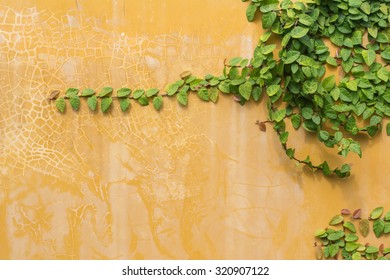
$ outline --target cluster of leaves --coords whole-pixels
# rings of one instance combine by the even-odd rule
[[[369,243],[364,244],[358,243],[359,235],[366,237],[369,235],[371,227],[377,238],[390,233],[390,211],[383,215],[384,211],[384,207],[376,207],[370,214],[368,218],[361,218],[361,209],[357,209],[352,213],[347,209],[343,209],[340,215],[335,215],[328,224],[334,228],[318,229],[315,233],[315,237],[320,241],[315,243],[317,259],[336,259],[340,257],[347,260],[358,260],[362,259],[373,260],[387,260],[390,256],[390,247],[385,248],[382,243],[379,247],[370,245]],[[345,220],[350,216],[349,221]]]
[[[388,64],[390,60],[390,15],[389,0],[303,0],[299,1],[285,0],[241,0],[249,3],[246,12],[247,19],[252,22],[257,14],[261,14],[261,21],[264,32],[260,39],[251,59],[235,57],[224,63],[223,71],[219,76],[207,75],[201,79],[188,72],[181,73],[181,79],[167,86],[163,94],[158,89],[134,90],[127,88],[118,89],[117,96],[112,97],[113,89],[109,87],[104,87],[98,95],[91,89],[84,89],[80,95],[78,89],[69,88],[63,97],[57,98],[56,105],[61,112],[65,112],[66,102],[68,98],[73,110],[79,110],[80,98],[85,97],[91,110],[95,110],[100,97],[102,112],[108,111],[114,98],[119,99],[122,111],[128,110],[131,98],[146,107],[151,101],[157,110],[161,109],[164,96],[176,97],[178,102],[184,106],[188,105],[188,93],[194,93],[203,101],[217,102],[219,93],[231,94],[237,102],[243,105],[250,100],[259,101],[264,94],[267,98],[268,120],[257,123],[262,131],[266,130],[266,123],[271,124],[278,135],[282,146],[288,157],[315,170],[321,170],[326,176],[334,174],[341,178],[350,176],[350,165],[345,164],[338,168],[330,168],[326,160],[319,164],[313,164],[309,155],[304,159],[297,158],[294,148],[288,147],[289,133],[286,128],[288,119],[296,130],[302,127],[308,132],[316,134],[320,142],[327,147],[336,149],[339,155],[346,157],[351,151],[361,157],[362,151],[356,135],[365,133],[372,137],[383,127],[383,118],[390,115],[390,72]],[[326,75],[332,68],[341,72],[343,76]],[[331,54],[329,44],[337,49],[336,54]],[[386,124],[386,131],[390,136],[390,124]],[[275,39],[279,39],[280,44],[275,44]]]
[[[304,160],[295,159],[295,150],[287,147],[288,133],[285,128],[285,120],[290,119],[293,127],[297,129],[302,126],[305,130],[317,134],[319,141],[329,148],[338,148],[338,154],[346,157],[350,151],[362,156],[360,144],[355,140],[357,134],[366,133],[372,138],[382,126],[384,116],[390,116],[390,73],[388,65],[390,61],[390,48],[389,44],[390,32],[390,17],[389,0],[374,1],[358,0],[307,0],[301,1],[251,0],[246,11],[247,20],[253,21],[258,12],[262,13],[261,20],[265,32],[255,50],[251,64],[254,68],[250,75],[256,72],[256,85],[264,87],[269,99],[269,120],[278,134],[283,147],[289,157],[314,169],[321,169],[325,175],[335,174],[340,177],[350,176],[350,165],[344,165],[331,171],[326,161],[315,166],[308,157]],[[267,51],[275,48],[268,38],[274,40],[276,35],[281,41],[281,48],[276,59]],[[326,75],[327,70],[339,70],[342,74],[338,81],[334,75]],[[329,44],[337,49],[336,54],[331,54]],[[387,133],[390,134],[390,125],[387,123]]]

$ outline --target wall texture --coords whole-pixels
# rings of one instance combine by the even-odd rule
[[[48,91],[70,87],[86,87],[99,88],[103,86],[163,87],[185,70],[190,70],[195,74],[220,73],[225,58],[236,56],[250,57],[261,31],[257,23],[247,24],[245,17],[246,3],[236,0],[210,0],[188,1],[164,0],[107,0],[101,1],[1,0],[0,5],[0,83],[1,87],[0,133],[0,258],[7,259],[314,259],[313,233],[342,208],[362,208],[366,213],[380,204],[390,210],[388,169],[390,162],[387,150],[390,140],[383,135],[374,140],[363,139],[364,159],[360,160],[353,155],[345,160],[353,163],[353,176],[347,180],[329,179],[300,167],[287,160],[273,132],[261,133],[253,123],[265,119],[264,104],[251,103],[242,108],[229,97],[221,96],[217,105],[202,102],[191,97],[188,108],[182,108],[174,100],[165,102],[162,112],[133,104],[129,113],[123,114],[116,104],[110,114],[91,113],[84,102],[79,113],[70,110],[64,115],[57,112],[53,103],[46,100]],[[314,154],[314,158],[327,157],[331,163],[342,163],[342,159],[336,157],[309,135],[298,131],[294,141],[301,149],[301,155]]]

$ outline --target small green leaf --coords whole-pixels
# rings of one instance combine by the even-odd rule
[[[339,215],[334,216],[331,220],[330,219],[329,225],[336,225],[340,224],[344,220],[343,216]]]
[[[364,237],[366,237],[368,235],[369,231],[369,223],[368,219],[362,219],[359,224],[359,227],[361,232]]]
[[[238,66],[243,58],[241,57],[235,57],[231,59],[230,58],[229,65],[232,66]]]
[[[384,228],[384,232],[385,234],[390,233],[390,222],[385,222]]]
[[[276,48],[276,44],[269,44],[271,45],[267,45],[262,48],[262,53],[265,55],[270,53],[274,51],[273,50]]]
[[[97,107],[97,102],[98,104],[97,98],[96,96],[92,96],[87,99],[87,104],[90,110],[95,111]]]
[[[286,109],[281,109],[283,110],[280,110],[273,112],[272,116],[272,120],[276,122],[277,123],[281,122],[284,119],[286,115]]]
[[[106,98],[102,98],[101,103],[101,109],[103,113],[104,113],[108,111],[111,105],[113,100],[112,97],[104,97]]]
[[[352,260],[361,260],[362,258],[361,253],[360,252],[356,252],[352,254]]]
[[[155,96],[153,99],[153,105],[154,107],[158,112],[161,108],[163,103],[163,99],[162,96]]]
[[[246,11],[246,16],[248,21],[251,22],[253,21],[257,10],[257,6],[255,4],[251,3],[250,3],[247,8]]]
[[[149,101],[148,97],[145,96],[147,95],[142,95],[138,100],[139,104],[142,106],[147,106],[149,105]]]
[[[327,239],[331,241],[335,241],[345,236],[344,232],[341,230],[339,230],[328,234]]]
[[[130,105],[130,100],[127,98],[120,98],[119,103],[120,103],[120,107],[122,111],[123,112],[127,111]]]
[[[209,91],[205,88],[203,88],[198,91],[198,96],[201,100],[205,101],[209,101],[210,100]]]
[[[251,95],[252,89],[252,84],[249,82],[245,82],[239,86],[239,92],[244,99],[249,100]]]
[[[62,113],[64,113],[64,112],[66,108],[66,103],[64,98],[62,97],[61,97],[57,99],[55,104],[56,104],[57,109]]]
[[[346,222],[344,222],[343,227],[348,229],[349,230],[354,233],[356,233],[356,229],[354,224],[352,222],[348,221]]]
[[[263,29],[267,29],[271,27],[275,21],[277,17],[277,16],[276,12],[271,12],[263,14],[262,19],[262,23]]]
[[[329,254],[331,258],[332,256],[332,258],[336,256],[339,250],[339,245],[337,244],[331,244],[329,247]]]
[[[373,220],[377,219],[383,214],[384,208],[382,207],[378,207],[374,209],[370,214],[370,218]]]
[[[178,103],[184,106],[187,106],[188,102],[188,96],[187,91],[180,90],[178,94],[177,95],[177,99]]]
[[[291,116],[291,121],[294,128],[294,129],[298,129],[300,127],[301,123],[301,116],[297,114],[295,114]]]
[[[329,139],[330,135],[328,131],[322,130],[321,130],[318,135],[319,135],[319,137],[321,141],[325,141]]]
[[[280,135],[279,139],[282,144],[286,144],[288,140],[289,132],[285,131],[285,132],[280,133]]]
[[[133,92],[133,97],[134,99],[138,99],[142,96],[144,95],[145,91],[141,89],[138,89]]]
[[[113,92],[113,88],[111,87],[103,87],[100,92],[99,95],[99,97],[105,97]]]
[[[360,246],[361,245],[354,242],[347,242],[345,248],[346,251],[348,252],[352,252],[359,248]]]
[[[383,234],[385,226],[385,222],[383,220],[379,219],[377,221],[376,219],[373,225],[373,230],[375,234],[376,237],[378,238]]]
[[[315,231],[315,237],[321,237],[321,238],[325,236],[323,235],[327,235],[326,231],[323,229],[319,229]]]
[[[299,26],[297,26],[293,28],[291,32],[291,37],[294,38],[298,39],[303,37],[308,33],[309,29],[310,28],[306,28]]]
[[[286,64],[290,64],[294,62],[298,59],[301,54],[301,52],[297,51],[288,51],[286,54],[286,58],[284,62]]]
[[[330,56],[326,59],[326,61],[329,65],[337,67],[338,65],[338,64],[335,58]]]
[[[313,116],[313,112],[314,113],[312,108],[308,107],[303,107],[301,110],[301,114],[303,118],[307,120],[311,120]]]
[[[374,50],[369,49],[367,50],[363,50],[362,52],[362,56],[363,58],[365,63],[369,66],[371,66],[375,60],[376,56],[376,54]]]
[[[390,221],[390,211],[386,213],[384,219],[386,221]]]
[[[369,254],[378,253],[379,252],[379,248],[374,246],[368,246],[365,251],[368,255]]]
[[[74,97],[78,95],[79,89],[75,88],[68,88],[65,93],[65,95],[69,98]]]
[[[268,96],[271,96],[269,97],[276,95],[281,88],[280,89],[280,85],[272,85],[268,86],[266,91]]]
[[[332,76],[329,76],[324,79],[323,80],[321,84],[324,89],[328,92],[331,92],[335,86],[336,84],[335,80],[335,76],[334,75],[330,75]]]
[[[145,94],[146,94],[146,97],[150,97],[154,96],[159,93],[159,89],[153,88],[151,88],[147,90]]]
[[[355,234],[347,234],[345,237],[345,241],[348,242],[354,242],[358,240],[358,236]]]
[[[72,108],[74,109],[72,110],[78,111],[80,107],[80,98],[76,95],[77,96],[73,96],[69,98],[69,103],[70,103]]]
[[[218,89],[215,87],[211,87],[210,89],[209,87],[210,100],[214,103],[216,103],[218,99],[219,95]]]
[[[127,88],[122,88],[117,91],[117,96],[121,98],[126,97],[128,97],[131,93],[132,92],[131,89]]]
[[[95,91],[93,89],[87,88],[85,89],[81,92],[81,96],[86,97],[87,97],[91,96],[95,94]]]

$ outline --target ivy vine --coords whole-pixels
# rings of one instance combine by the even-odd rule
[[[168,85],[163,93],[158,89],[138,89],[120,88],[113,97],[114,89],[110,87],[103,87],[98,94],[94,89],[66,89],[65,96],[59,97],[60,91],[53,91],[48,99],[56,99],[56,106],[61,113],[65,112],[67,99],[74,110],[78,110],[80,106],[80,98],[86,98],[88,106],[92,111],[96,110],[100,99],[101,112],[108,112],[114,99],[119,99],[120,108],[125,112],[130,108],[131,100],[138,102],[141,106],[148,106],[151,102],[156,110],[161,110],[164,96],[175,97],[181,106],[187,106],[189,94],[195,94],[202,100],[216,102],[220,93],[233,95],[235,100],[242,105],[251,100],[259,102],[265,94],[268,113],[268,120],[255,122],[263,132],[267,124],[271,125],[278,136],[282,147],[289,158],[314,170],[321,170],[326,177],[333,174],[342,178],[350,176],[351,165],[347,164],[332,169],[326,161],[318,164],[313,163],[309,156],[302,160],[296,156],[295,148],[288,146],[289,132],[286,125],[288,120],[295,130],[302,129],[317,135],[319,141],[329,148],[337,148],[337,153],[345,158],[351,151],[362,158],[362,151],[357,136],[362,133],[373,137],[383,128],[383,118],[390,116],[390,73],[389,69],[390,57],[390,17],[389,0],[303,0],[299,1],[283,0],[241,0],[249,3],[246,10],[246,18],[251,22],[255,20],[257,14],[261,14],[261,22],[264,32],[260,38],[251,59],[236,57],[224,62],[223,72],[217,76],[209,74],[200,79],[187,71],[182,73],[179,80]],[[326,74],[336,70],[340,73],[339,77]],[[386,124],[386,133],[390,136],[390,123]],[[330,50],[331,44],[336,51],[333,55]],[[280,44],[270,43],[278,40]]]
[[[315,242],[316,254],[316,259],[337,259],[340,257],[347,260],[359,260],[363,259],[372,260],[388,260],[390,256],[390,247],[385,247],[383,243],[379,246],[374,246],[369,243],[363,244],[358,242],[359,236],[368,237],[371,228],[376,237],[379,238],[384,235],[388,236],[390,232],[390,212],[387,212],[383,217],[384,207],[378,207],[370,212],[369,218],[361,218],[362,213],[361,209],[357,209],[353,213],[347,209],[342,209],[340,214],[334,216],[328,224],[334,228],[328,227],[324,229],[319,229],[315,232],[315,236],[319,241],[319,243]],[[346,220],[349,215],[350,219]]]

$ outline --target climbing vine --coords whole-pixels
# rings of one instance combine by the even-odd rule
[[[289,158],[314,170],[320,170],[327,176],[334,174],[342,178],[349,176],[351,167],[347,164],[332,169],[326,161],[317,164],[313,163],[309,156],[301,159],[296,156],[295,149],[288,145],[289,136],[288,123],[296,130],[302,128],[310,133],[317,135],[319,141],[329,148],[336,148],[339,155],[346,157],[351,151],[362,158],[362,150],[357,138],[360,133],[373,137],[383,128],[383,118],[390,116],[390,48],[389,44],[390,32],[390,19],[389,0],[303,0],[299,1],[283,0],[241,0],[248,3],[245,16],[251,23],[259,14],[264,32],[260,38],[251,59],[236,57],[225,61],[222,73],[218,75],[209,74],[200,79],[187,71],[182,73],[179,80],[168,85],[163,92],[156,88],[146,89],[119,88],[114,96],[114,88],[104,87],[98,92],[92,89],[67,89],[64,96],[59,97],[60,91],[53,91],[48,98],[56,101],[56,106],[61,113],[65,112],[68,99],[72,108],[77,111],[81,105],[80,98],[86,98],[89,110],[96,111],[100,99],[101,112],[108,112],[114,99],[118,99],[122,111],[128,111],[132,100],[146,107],[151,102],[156,110],[161,110],[164,96],[175,97],[181,106],[187,106],[189,94],[195,94],[203,101],[217,102],[219,94],[231,94],[238,103],[242,105],[251,100],[258,102],[264,94],[269,119],[256,122],[261,131],[266,131],[266,125],[271,125],[278,136],[282,147]],[[386,132],[390,136],[390,123],[386,127]],[[339,76],[327,74],[338,70]],[[331,49],[336,49],[335,53],[331,53]]]
[[[390,247],[385,247],[384,244],[377,246],[367,243],[363,244],[358,242],[360,236],[364,238],[369,235],[371,228],[377,239],[390,234],[390,211],[383,215],[384,211],[384,207],[378,207],[370,212],[369,218],[362,218],[362,210],[358,209],[352,212],[347,209],[342,209],[341,214],[333,216],[329,223],[329,227],[322,229],[318,229],[315,233],[315,237],[320,242],[315,242],[316,254],[316,259],[335,259],[340,258],[350,260],[359,260],[363,259],[372,260],[387,260],[390,256]]]

